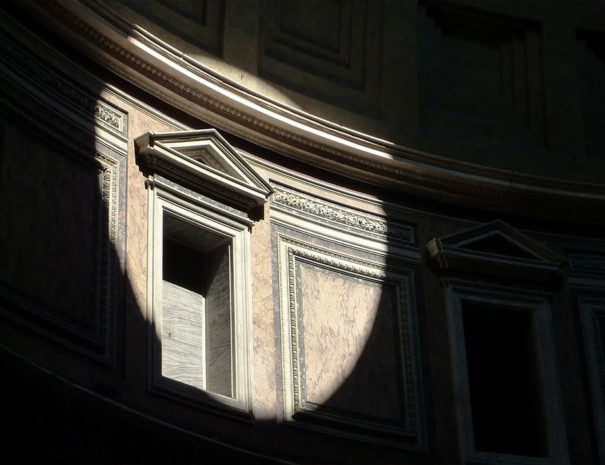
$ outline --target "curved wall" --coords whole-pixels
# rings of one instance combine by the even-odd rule
[[[396,1],[298,2],[182,2],[172,11],[166,2],[108,2],[109,9],[132,24],[137,24],[200,63],[236,83],[283,104],[334,123],[398,144],[444,157],[535,175],[599,183],[600,179],[594,168],[603,169],[601,113],[604,105],[599,83],[603,73],[602,34],[605,24],[605,14],[598,2],[559,2],[549,7],[539,2],[400,2]]]
[[[0,199],[5,207],[1,244],[0,328],[7,383],[3,406],[13,426],[8,443],[25,461],[169,462],[420,463],[603,463],[605,404],[599,385],[603,377],[605,187],[600,183],[599,120],[589,120],[602,103],[598,88],[602,49],[600,9],[561,3],[549,8],[528,3],[480,5],[468,2],[179,2],[57,2],[8,3],[2,10]],[[230,379],[230,389],[218,389],[212,375],[220,372],[221,387]],[[166,285],[169,274],[187,276]]]

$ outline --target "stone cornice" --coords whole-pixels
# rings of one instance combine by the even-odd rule
[[[442,238],[435,238],[428,242],[426,249],[428,257],[436,269],[441,273],[446,274],[451,271],[485,275],[489,275],[531,281],[547,282],[552,285],[559,283],[561,275],[561,268],[564,261],[562,257],[542,244],[532,239],[516,229],[499,220]],[[500,239],[500,246],[493,243],[487,245],[484,241],[490,239]]]
[[[208,192],[228,203],[233,203],[249,212],[256,207],[264,205],[273,190],[222,137],[216,130],[198,130],[155,134],[148,132],[134,139],[137,155],[150,174],[159,173],[170,177],[184,184],[188,184],[204,192]]]
[[[605,225],[605,216],[594,213],[605,210],[605,186],[537,177],[460,162],[402,147],[327,122],[261,96],[223,77],[136,26],[127,24],[93,0],[86,3],[48,0],[44,2],[32,2],[27,8],[65,39],[82,50],[103,66],[145,90],[184,111],[221,129],[292,158],[360,180],[422,197],[484,209],[550,219],[564,219],[580,223]]]

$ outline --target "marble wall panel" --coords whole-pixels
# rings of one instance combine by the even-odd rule
[[[305,403],[324,406],[348,412],[395,421],[402,421],[400,399],[401,387],[398,371],[399,367],[396,307],[397,303],[393,298],[393,289],[379,283],[361,279],[311,264],[299,263],[297,273],[297,303],[299,311],[299,336],[304,353],[301,358],[305,381]]]
[[[253,366],[254,370],[253,387],[254,410],[256,418],[261,419],[275,418],[277,414],[277,407],[276,403],[278,386],[281,386],[281,379],[278,380],[280,355],[276,346],[276,338],[279,332],[274,315],[274,297],[272,282],[273,281],[271,231],[269,220],[269,204],[265,208],[264,219],[253,225],[251,237],[251,267],[253,322]]]
[[[205,266],[212,267],[207,271],[213,275],[208,280],[208,285],[206,297],[206,331],[205,335],[206,353],[206,370],[207,374],[206,389],[210,391],[230,397],[233,395],[232,381],[232,302],[233,298],[231,272],[232,274],[231,253],[230,248],[225,247],[214,252],[207,262],[214,261],[212,265],[206,262]]]
[[[424,105],[420,116],[422,129],[428,136],[454,142],[460,146],[491,147],[506,151],[514,147],[527,149],[536,146],[538,151],[545,142],[545,118],[543,105],[542,54],[542,38],[539,24],[528,20],[443,4],[428,3],[420,9],[420,31],[421,43],[425,51],[422,56],[424,78],[421,82]]]
[[[130,292],[134,299],[133,303],[140,318],[145,318],[147,288],[147,253],[148,199],[144,176],[137,163],[133,138],[148,131],[159,132],[173,131],[181,126],[172,124],[153,115],[130,103],[114,98],[129,114],[128,125],[129,134],[133,135],[128,144],[127,214],[126,221],[128,226],[126,232],[126,266]]]
[[[3,312],[11,318],[89,356],[111,364],[115,363],[116,345],[116,315],[121,286],[117,276],[122,250],[123,225],[118,222],[124,206],[119,197],[123,191],[121,173],[121,156],[105,147],[91,145],[90,151],[75,147],[56,138],[45,138],[33,127],[21,127],[5,122],[3,126],[0,171],[0,198],[4,205],[3,224],[0,234],[0,276]]]
[[[284,414],[287,420],[306,428],[322,428],[336,434],[368,441],[414,448],[423,448],[422,415],[419,400],[420,373],[417,357],[415,293],[413,271],[370,260],[338,251],[338,247],[300,233],[292,236],[286,234],[287,226],[275,228],[278,253],[284,387]]]
[[[78,325],[86,326],[95,307],[96,279],[99,263],[99,252],[101,228],[103,223],[103,209],[99,186],[101,169],[91,160],[79,161],[69,154],[47,146],[31,137],[27,132],[10,128],[3,137],[0,194],[3,205],[3,226],[0,230],[0,280],[16,291],[49,307],[61,317]]]
[[[165,280],[162,284],[162,326],[161,339],[162,349],[161,354],[162,376],[199,389],[204,389],[205,368],[203,364],[205,359],[204,348],[204,300],[203,296],[178,285]]]

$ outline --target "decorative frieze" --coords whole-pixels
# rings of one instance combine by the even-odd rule
[[[108,124],[116,129],[121,132],[126,132],[125,123],[125,114],[114,109],[107,104],[100,101],[96,101],[94,108],[94,117],[103,122]]]
[[[414,232],[412,227],[398,224],[394,224],[376,216],[340,206],[282,187],[276,186],[273,198],[273,202],[309,216],[317,217],[324,222],[348,229],[383,236],[410,243],[414,243]]]
[[[600,275],[605,274],[605,256],[580,254],[569,254],[568,257],[570,270],[573,272],[592,274],[596,274]]]

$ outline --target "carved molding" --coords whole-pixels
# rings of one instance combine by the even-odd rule
[[[135,143],[138,158],[147,171],[151,180],[156,173],[170,178],[178,184],[188,185],[199,191],[215,197],[223,203],[232,204],[250,214],[254,208],[264,204],[272,192],[272,188],[241,156],[215,129],[208,130],[186,131],[153,134],[148,132],[136,138]]]
[[[126,115],[123,113],[113,108],[105,102],[97,101],[94,107],[94,116],[99,120],[113,127],[126,137],[128,136],[127,132]]]
[[[5,34],[0,34],[0,50],[2,54],[1,60],[9,65],[11,73],[17,72],[21,75],[27,76],[27,80],[35,82],[37,87],[43,89],[54,96],[60,96],[65,103],[69,102],[70,109],[75,109],[79,111],[86,117],[93,117],[105,127],[127,138],[127,115],[105,102],[99,100],[82,90],[45,64],[34,55],[25,50]]]
[[[127,24],[97,3],[91,3],[87,6],[63,1],[28,4],[30,9],[40,15],[64,37],[82,47],[99,63],[143,89],[198,118],[238,136],[296,159],[358,179],[436,200],[536,217],[566,219],[583,223],[603,224],[604,218],[591,212],[603,210],[605,203],[605,188],[601,186],[536,177],[468,164],[408,149],[321,120],[252,92],[208,69],[186,55],[171,49],[140,27]],[[117,31],[129,31],[125,36]]]
[[[413,273],[409,270],[397,269],[381,264],[336,252],[278,233],[279,266],[281,301],[282,335],[282,354],[284,366],[284,380],[285,420],[296,426],[320,430],[365,442],[373,442],[394,447],[420,450],[424,449],[424,440],[422,406],[420,400],[421,380],[416,343],[416,315]],[[401,376],[400,397],[405,413],[401,424],[375,417],[360,416],[353,413],[306,401],[306,377],[304,371],[304,348],[301,341],[303,337],[297,293],[301,292],[297,287],[297,265],[298,261],[333,272],[348,275],[357,280],[391,286],[396,290],[396,322],[400,325],[395,344],[401,349]]]
[[[365,232],[386,236],[405,242],[410,243],[414,243],[414,232],[413,227],[394,224],[376,216],[364,213],[343,207],[302,194],[295,191],[281,187],[275,186],[275,191],[273,197],[273,202],[307,214],[321,218],[322,220]]]
[[[605,274],[605,256],[580,254],[569,254],[568,257],[570,270],[573,272],[577,272],[591,274],[600,275]]]
[[[486,224],[442,238],[434,238],[426,244],[426,248],[429,260],[442,274],[451,271],[460,271],[478,274],[484,274],[553,284],[559,281],[562,275],[561,269],[563,258],[540,243],[500,220]]]

